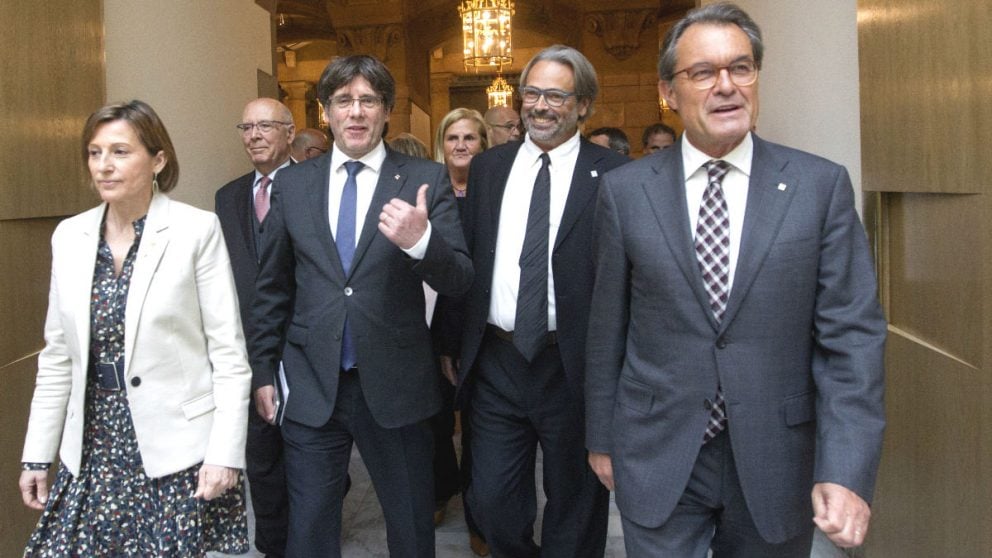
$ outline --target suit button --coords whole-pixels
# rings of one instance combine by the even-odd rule
[[[716,341],[716,346],[718,349],[722,349],[726,348],[728,344],[726,340],[722,337]]]
[[[141,378],[136,376],[131,379],[130,383],[132,387],[136,387],[140,386],[141,382]]]
[[[343,292],[344,292],[345,296],[351,296],[353,293],[353,291],[351,287],[346,287]]]

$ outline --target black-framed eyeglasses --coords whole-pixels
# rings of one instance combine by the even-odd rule
[[[347,110],[351,108],[355,102],[358,102],[363,109],[373,109],[377,108],[383,103],[383,99],[377,96],[368,95],[364,95],[356,98],[345,96],[339,96],[330,98],[329,103],[332,107],[338,110]]]
[[[525,104],[536,104],[542,96],[548,105],[554,107],[560,107],[567,101],[569,97],[577,96],[576,92],[568,92],[557,89],[544,89],[528,86],[523,86],[518,89],[522,100]]]
[[[756,81],[758,74],[757,64],[753,60],[746,59],[736,61],[724,66],[719,66],[707,63],[700,63],[677,71],[672,74],[672,78],[683,73],[696,89],[702,90],[712,88],[717,82],[722,71],[727,70],[731,82],[742,87],[751,85]]]
[[[249,122],[237,124],[236,127],[243,134],[248,135],[252,133],[253,128],[257,128],[261,133],[266,134],[270,132],[280,125],[288,126],[292,124],[292,122],[273,121],[267,120],[264,120],[253,123]]]
[[[320,154],[325,154],[327,151],[327,149],[322,148],[315,146],[309,146],[304,149],[304,151],[309,158],[312,149],[316,151]]]
[[[509,132],[521,129],[521,124],[518,120],[514,122],[507,122],[503,124],[487,123],[490,126],[496,128],[501,128]]]

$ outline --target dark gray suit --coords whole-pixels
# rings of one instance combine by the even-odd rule
[[[442,294],[456,296],[467,290],[473,276],[447,174],[442,165],[387,151],[347,277],[344,273],[328,221],[328,189],[331,153],[284,169],[276,176],[269,213],[262,231],[261,258],[249,345],[255,386],[269,384],[282,358],[290,391],[283,428],[287,444],[287,468],[290,490],[290,555],[332,555],[339,537],[341,501],[352,436],[368,467],[386,515],[390,551],[395,555],[424,556],[433,554],[431,455],[430,432],[425,421],[440,409],[439,372],[426,322],[422,281]],[[380,208],[394,197],[416,205],[417,190],[428,183],[427,204],[433,231],[423,260],[412,260],[377,230]],[[357,353],[358,371],[342,373],[339,368],[342,333],[346,316]],[[313,438],[331,428],[349,432],[339,446],[314,450]],[[390,435],[389,443],[376,437]]]
[[[612,455],[617,504],[625,520],[654,529],[668,520],[690,480],[710,412],[706,404],[721,385],[727,402],[729,443],[748,510],[762,538],[777,543],[812,530],[810,492],[815,482],[837,482],[871,502],[880,453],[883,427],[883,354],[886,326],[878,301],[871,255],[853,204],[853,193],[847,171],[828,160],[754,138],[752,168],[736,273],[723,322],[714,321],[695,255],[688,217],[681,149],[684,142],[607,174],[602,181],[597,217],[596,278],[590,321],[586,391],[588,449]]]

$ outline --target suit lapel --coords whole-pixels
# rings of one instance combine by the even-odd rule
[[[125,370],[129,370],[129,364],[133,351],[140,314],[153,277],[169,241],[167,230],[169,226],[169,198],[163,194],[154,194],[150,205],[138,251],[133,266],[133,271],[129,286],[125,316]]]
[[[309,170],[311,178],[306,182],[308,206],[305,210],[309,213],[316,236],[316,240],[322,245],[333,269],[339,277],[344,277],[344,272],[330,226],[328,210],[329,200],[329,187],[331,156],[330,151],[325,155],[300,163],[311,166]]]
[[[235,211],[244,242],[250,254],[257,259],[258,251],[255,242],[252,219],[254,218],[255,213],[252,201],[252,191],[254,184],[254,173],[249,173],[239,185],[235,193],[236,197],[235,203],[236,207]]]
[[[91,323],[91,293],[101,230],[101,226],[106,209],[106,203],[91,211],[88,219],[83,225],[74,256],[78,257],[78,265],[71,266],[75,272],[72,278],[73,291],[65,295],[63,300],[72,300],[76,305],[73,309],[73,313],[78,342],[84,361],[88,366]]]
[[[379,216],[381,212],[381,208],[392,199],[397,197],[406,184],[407,176],[403,171],[403,164],[398,162],[396,157],[387,150],[387,155],[383,162],[369,208],[366,214],[351,266],[351,275],[355,271],[372,242],[378,233]],[[418,189],[420,184],[415,185]]]
[[[704,313],[715,330],[718,326],[710,308],[708,294],[705,289],[697,260],[686,200],[685,175],[681,150],[681,141],[671,148],[664,151],[653,164],[654,176],[642,185],[662,232],[670,252],[691,288]]]
[[[584,139],[580,139],[580,146],[574,169],[570,186],[553,249],[557,249],[582,214],[586,206],[594,199],[600,177],[604,171],[596,166],[603,158],[590,151],[587,143]]]
[[[799,178],[786,172],[788,161],[777,157],[769,151],[765,142],[754,135],[754,152],[738,260],[733,284],[723,322],[724,328],[732,321],[755,278],[776,237],[799,184]]]
[[[524,142],[520,141],[513,144],[512,148],[503,149],[498,152],[499,160],[487,170],[490,174],[492,189],[492,194],[489,205],[490,229],[493,233],[491,240],[492,244],[490,248],[494,248],[496,240],[502,206],[502,202],[510,172],[516,157]],[[523,211],[527,211],[526,207]]]

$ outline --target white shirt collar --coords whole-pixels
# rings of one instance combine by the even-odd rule
[[[373,149],[357,160],[361,162],[378,174],[388,153],[381,138]],[[340,150],[336,143],[332,146],[331,167],[332,172],[341,169],[345,162],[356,160],[350,157]]]
[[[548,152],[553,167],[555,162],[574,155],[574,152],[579,149],[581,134],[577,131],[572,137]],[[521,150],[528,159],[536,161],[544,151],[535,143],[531,139],[529,134],[527,134],[521,147]]]
[[[737,146],[724,156],[718,159],[725,161],[744,174],[750,177],[753,152],[753,142],[752,135],[749,131],[744,138]],[[684,174],[685,180],[701,169],[703,165],[714,158],[706,154],[691,144],[687,136],[682,134],[682,151]]]

